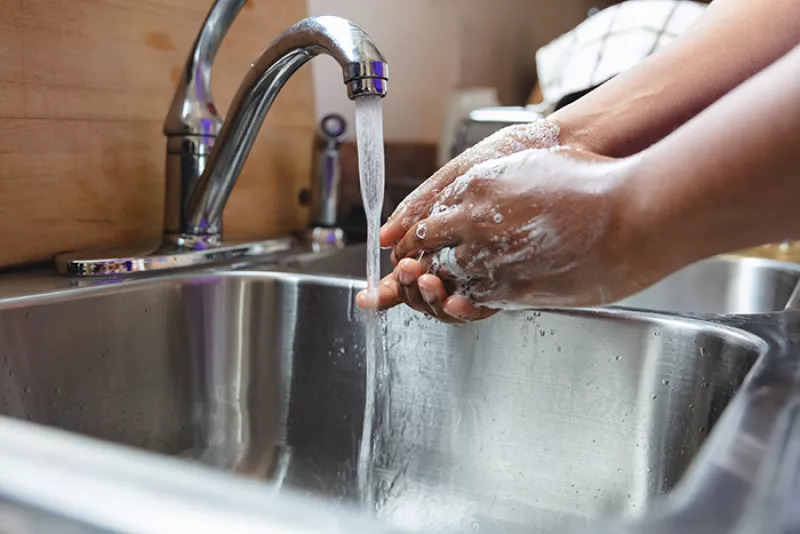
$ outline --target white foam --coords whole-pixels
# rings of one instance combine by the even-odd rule
[[[614,178],[615,162],[587,161],[573,154],[547,149],[532,149],[478,164],[454,181],[451,192],[440,197],[434,204],[437,212],[443,208],[450,209],[448,220],[475,231],[474,238],[461,232],[461,246],[472,247],[470,258],[460,265],[456,262],[454,248],[442,249],[435,258],[434,270],[458,283],[456,293],[484,306],[499,309],[514,309],[545,305],[567,306],[600,299],[607,301],[610,293],[607,288],[590,285],[590,276],[580,276],[573,273],[588,273],[604,267],[600,262],[603,237],[608,230],[615,204],[614,195],[620,181]],[[555,278],[577,276],[577,280],[549,286]],[[452,227],[449,231],[459,235],[459,227]],[[463,209],[468,217],[458,215]]]
[[[548,119],[544,119],[530,123],[509,126],[494,133],[452,160],[403,200],[398,206],[391,218],[399,218],[402,228],[409,229],[425,215],[424,210],[432,197],[442,190],[445,196],[458,196],[459,190],[447,190],[447,187],[477,164],[530,149],[549,149],[559,147],[560,127],[556,122]]]

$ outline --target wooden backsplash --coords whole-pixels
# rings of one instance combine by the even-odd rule
[[[160,129],[185,57],[211,4],[210,0],[0,0],[0,267],[45,260],[62,251],[121,243],[160,236],[163,214],[165,141]],[[225,231],[228,236],[273,235],[303,226],[305,214],[297,201],[298,192],[308,184],[314,123],[311,69],[302,69],[279,96],[259,136],[225,212]],[[215,66],[212,88],[222,117],[249,65],[277,34],[306,15],[306,0],[251,0],[243,10],[222,45]]]

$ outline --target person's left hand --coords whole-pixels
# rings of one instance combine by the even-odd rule
[[[400,261],[394,273],[382,281],[377,307],[383,309],[404,303],[448,322],[469,321],[484,318],[503,308],[541,306],[582,306],[608,303],[639,290],[646,276],[629,276],[636,258],[626,236],[630,234],[620,215],[624,207],[626,177],[630,174],[631,164],[571,149],[529,150],[477,165],[432,199],[426,209],[428,216],[418,221],[394,248],[394,256]],[[376,307],[363,291],[357,301],[361,307]]]

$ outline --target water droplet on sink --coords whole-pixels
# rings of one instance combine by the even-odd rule
[[[550,333],[551,337],[553,335],[555,335],[555,329],[550,329]]]
[[[671,382],[668,381],[670,380],[664,379],[662,380],[662,384],[666,386],[667,385]]]
[[[546,335],[546,334],[545,330],[540,330],[539,332],[542,337]]]
[[[615,357],[616,361],[621,361],[623,359],[622,356],[619,355]]]
[[[657,396],[658,395],[655,394],[651,395],[651,399],[654,400],[658,399],[657,398]]]

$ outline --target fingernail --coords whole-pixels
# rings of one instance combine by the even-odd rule
[[[420,285],[419,289],[422,296],[425,301],[430,304],[434,303],[436,300],[436,295],[435,291],[431,291],[430,289]]]
[[[402,285],[407,286],[414,282],[414,276],[406,270],[401,268],[396,270],[396,276],[398,280]]]

